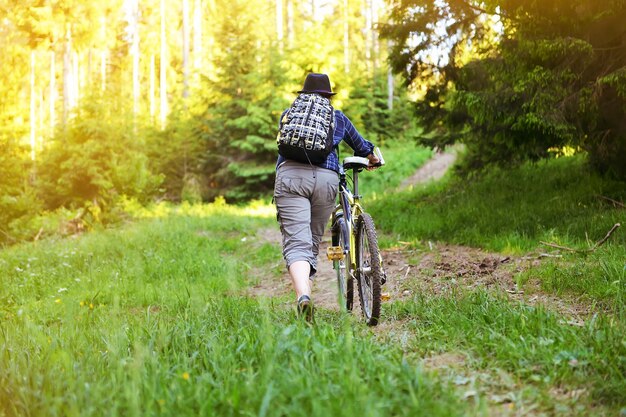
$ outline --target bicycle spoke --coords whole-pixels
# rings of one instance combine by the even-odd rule
[[[346,236],[350,236],[346,228],[345,220],[342,218],[337,220],[333,226],[333,246],[339,246],[344,252],[343,256],[341,259],[334,261],[334,265],[337,275],[338,299],[339,304],[342,309],[352,310],[353,302],[353,272],[350,267],[349,253],[344,250],[348,247]]]
[[[380,312],[380,286],[382,274],[382,270],[380,262],[373,262],[373,260],[379,260],[380,256],[373,222],[369,215],[363,213],[359,218],[357,222],[357,240],[356,238],[357,269],[359,292],[363,314],[368,324],[373,325],[377,324]]]

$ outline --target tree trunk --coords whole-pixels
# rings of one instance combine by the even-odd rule
[[[106,75],[107,57],[107,53],[106,51],[102,51],[101,56],[101,90],[102,92],[106,91]]]
[[[373,74],[375,77],[378,67],[378,61],[379,51],[378,36],[377,32],[374,27],[378,20],[378,0],[370,0],[370,33],[372,49],[372,58]]]
[[[208,68],[209,67],[212,66],[214,60],[215,50],[214,52],[215,42],[215,37],[214,32],[209,30],[207,33],[207,38],[205,44],[207,50],[205,55],[206,55],[204,62]],[[207,0],[207,14],[209,19],[214,18],[215,14],[216,5],[214,0]],[[216,22],[209,22],[211,23],[216,24]]]
[[[283,8],[283,0],[276,0],[276,39],[278,42],[278,47],[281,53],[283,52],[283,39],[285,36],[285,32],[283,26],[284,17]]]
[[[388,110],[393,110],[394,85],[394,83],[393,74],[390,65],[388,68],[387,75],[388,97],[387,103],[388,107]]]
[[[71,104],[71,108],[72,110],[77,107],[80,99],[80,69],[79,56],[77,52],[74,52],[71,54],[72,58],[72,80],[73,78],[72,87],[73,90],[71,96],[72,99]]]
[[[155,59],[154,55],[151,55],[150,60],[150,86],[149,109],[150,113],[151,121],[154,122],[155,110]]]
[[[132,45],[131,50],[133,66],[132,64],[133,100],[133,115],[137,116],[139,109],[140,88],[139,71],[139,59],[140,55],[139,50],[139,0],[134,0],[133,8],[132,31]]]
[[[363,15],[365,17],[364,32],[363,31],[364,36],[365,58],[367,71],[369,74],[372,67],[372,50],[370,33],[372,24],[371,19],[371,0],[364,0],[362,5]]]
[[[393,111],[393,106],[394,88],[395,90],[394,83],[393,72],[391,66],[391,64],[387,63],[388,70],[387,71],[388,98],[388,109]],[[388,39],[387,44],[387,56],[388,58],[392,50],[392,41]]]
[[[283,12],[283,0],[275,0],[276,8],[276,34],[279,47],[279,50],[282,54],[283,50],[283,40],[284,36],[283,21],[284,17]]]
[[[160,9],[161,7],[161,28],[160,39],[161,43],[160,60],[160,114],[161,128],[164,129],[166,125],[166,121],[168,109],[167,96],[167,82],[166,77],[167,61],[166,52],[167,54],[166,35],[166,19],[165,0],[161,0]]]
[[[202,38],[203,34],[202,25],[203,17],[202,4],[202,0],[194,0],[193,23],[193,68],[197,71],[202,65],[202,55],[203,49]]]
[[[182,26],[183,24],[182,32],[183,64],[182,62],[183,80],[183,90],[182,95],[184,99],[188,98],[189,94],[189,54],[190,46],[189,48],[190,41],[189,18],[189,11],[188,0],[182,0]]]
[[[55,110],[56,90],[55,67],[55,52],[51,50],[50,55],[50,71],[49,94],[49,119],[50,137],[53,138],[55,129]]]
[[[293,48],[295,41],[294,15],[294,6],[293,4],[294,0],[287,0],[287,30],[288,44],[289,48]]]
[[[66,31],[65,48],[63,58],[63,124],[66,125],[68,120],[71,107],[72,98],[71,97],[72,92],[71,61],[71,32],[68,26]]]
[[[107,53],[106,49],[101,52],[101,90],[102,92],[106,91],[106,73],[107,57]],[[102,20],[102,33],[103,39],[106,39],[106,18],[105,16]]]
[[[91,46],[88,51],[87,64],[86,85],[89,90],[91,89],[92,77],[92,70],[93,52]]]
[[[35,76],[35,52],[31,50],[30,69],[30,156],[32,161],[35,161],[36,155],[36,119]]]
[[[349,4],[348,0],[344,0],[343,4],[344,6],[344,12],[343,16],[344,18],[344,34],[343,38],[344,58],[344,72],[347,74],[350,70],[350,60],[349,37]]]
[[[45,123],[46,113],[45,109],[44,88],[39,88],[37,95],[37,113],[36,117],[37,123],[36,148],[37,152],[41,153],[43,149],[44,143],[44,137],[43,133],[45,130]]]

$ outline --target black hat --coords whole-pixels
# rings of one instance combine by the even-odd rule
[[[331,90],[329,78],[326,74],[313,73],[309,73],[306,78],[304,84],[303,89],[297,93],[314,93],[330,95],[336,95]]]

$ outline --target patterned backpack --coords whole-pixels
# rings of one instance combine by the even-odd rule
[[[329,99],[318,94],[308,93],[301,93],[281,118],[279,131],[277,136],[278,150],[279,154],[288,159],[305,163],[318,164],[323,163],[333,149],[333,136],[335,125],[334,111]]]

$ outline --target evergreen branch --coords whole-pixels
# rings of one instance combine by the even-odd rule
[[[477,11],[482,14],[485,14],[497,16],[513,21],[519,20],[508,15],[494,11],[489,11],[481,7],[477,6],[466,0],[461,0],[461,4],[462,3],[469,8],[473,10]]]
[[[609,47],[595,48],[591,48],[595,51],[608,51],[622,49],[626,49],[626,45],[618,45],[620,46]]]

